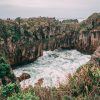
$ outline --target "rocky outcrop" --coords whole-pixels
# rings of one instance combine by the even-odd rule
[[[95,13],[90,16],[85,20],[80,23],[80,27],[79,36],[78,35],[79,38],[77,44],[77,49],[84,52],[93,53],[100,44],[100,39],[99,41],[100,37],[100,13]]]
[[[87,31],[83,31],[79,33],[74,31],[75,32],[72,32],[61,35],[56,36],[56,37],[46,41],[44,44],[44,49],[49,50],[53,50],[59,48],[74,49],[76,49],[80,51],[81,52],[92,54],[97,48],[100,44],[100,39],[99,41],[100,37],[100,30],[92,30],[88,32]]]
[[[43,46],[45,47],[42,47],[46,50],[54,50],[58,48],[64,48],[71,49],[75,48],[75,45],[77,41],[78,36],[77,38],[77,32],[68,32],[70,33],[66,33],[62,35],[59,35],[54,38],[52,38],[44,42]]]
[[[28,44],[26,47],[25,44],[20,44],[14,45],[16,44],[9,43],[9,46],[11,46],[11,47],[7,47],[9,48],[9,61],[11,64],[12,65],[16,65],[14,66],[21,64],[25,64],[32,61],[36,60],[36,58],[39,58],[37,57],[42,56],[43,52],[43,48],[42,43],[38,41],[39,42],[36,42],[30,45]],[[13,47],[15,48],[12,48],[12,51],[11,48],[12,47]]]
[[[20,82],[24,80],[29,79],[31,76],[27,73],[23,73],[21,76],[17,77],[18,81]]]
[[[44,18],[46,17],[32,18],[24,19],[18,18],[14,20],[9,20],[11,19],[5,20],[0,20],[0,54],[5,55],[6,57],[9,61],[10,65],[16,66],[15,65],[25,64],[33,61],[37,59],[38,57],[43,55],[43,50],[53,50],[58,48],[75,49],[79,50],[81,52],[89,53],[93,53],[100,44],[100,21],[100,14],[95,14],[95,16],[93,15],[91,16],[86,20],[80,23],[79,24],[77,20],[71,20],[59,21],[54,18]]]
[[[76,47],[79,51],[88,53],[92,54],[97,48],[100,44],[100,39],[99,41],[100,37],[100,30],[90,30],[92,31],[87,32],[89,31],[84,31],[80,32],[79,36]]]
[[[79,26],[78,23],[74,25],[74,23],[68,24],[62,23],[54,18],[48,18],[40,17],[42,18],[37,18],[21,19],[17,19],[17,21],[11,20],[0,20],[0,35],[1,39],[0,46],[0,53],[6,56],[6,57],[9,61],[10,64],[14,66],[22,64],[25,64],[33,61],[43,54],[43,49],[53,50],[58,48],[61,47],[66,48],[66,47],[70,48],[74,45],[71,43],[74,43],[75,39],[73,39],[75,35],[76,31],[77,31]],[[6,32],[6,37],[5,35]]]

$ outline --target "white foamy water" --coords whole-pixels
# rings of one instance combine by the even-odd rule
[[[85,55],[81,53],[76,50],[56,50],[54,51],[44,51],[43,56],[38,58],[35,62],[30,64],[26,65],[14,70],[14,72],[17,77],[21,75],[23,73],[27,73],[31,75],[31,78],[23,81],[20,83],[22,87],[28,86],[29,85],[33,85],[34,87],[34,83],[36,83],[40,78],[44,78],[43,86],[51,86],[49,87],[56,86],[56,88],[59,84],[60,83],[65,83],[67,79],[69,73],[72,74],[82,65],[87,63],[90,60],[91,56],[89,55]]]

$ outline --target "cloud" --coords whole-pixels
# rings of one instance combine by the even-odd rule
[[[100,0],[0,0],[0,12],[2,16],[0,17],[9,17],[16,16],[14,17],[20,16],[24,17],[31,16],[51,16],[66,17],[66,16],[70,17],[74,16],[73,17],[77,16],[75,17],[83,16],[83,17],[87,15],[87,16],[91,13],[95,12],[99,12],[100,10]]]
[[[2,0],[0,3],[0,4],[11,5],[15,6],[28,7],[34,7],[45,8],[49,8],[53,7],[58,8],[66,8],[77,7],[75,8],[80,7],[85,7],[95,3],[95,4],[99,4],[96,2],[100,0]]]

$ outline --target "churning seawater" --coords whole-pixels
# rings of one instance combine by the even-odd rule
[[[23,81],[20,83],[23,88],[24,85],[24,87],[29,85],[33,85],[33,87],[35,83],[41,78],[43,78],[44,79],[43,84],[43,86],[48,86],[52,87],[54,86],[56,87],[60,84],[58,83],[62,83],[62,84],[66,82],[69,72],[71,74],[73,74],[77,69],[78,68],[84,64],[85,64],[90,60],[91,56],[89,55],[87,55],[83,54],[76,50],[68,50],[56,49],[58,50],[50,51],[45,51],[43,52],[43,56],[39,57],[35,62],[27,65],[21,66],[21,67],[14,70],[14,72],[17,77],[21,75],[23,73],[27,73],[31,75],[31,78]]]

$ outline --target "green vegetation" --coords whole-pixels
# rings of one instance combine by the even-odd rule
[[[100,96],[99,94],[100,82],[99,77],[100,79],[100,71],[99,67],[96,66],[91,64],[86,64],[88,65],[83,66],[80,70],[76,72],[74,76],[69,80],[69,86],[68,86],[71,92],[71,96],[78,98],[82,97],[81,98],[83,99],[88,98],[86,99],[91,99],[91,98],[95,100],[95,98]]]
[[[45,100],[99,100],[100,96],[100,78],[99,80],[100,76],[100,70],[99,66],[98,66],[91,64],[87,64],[78,69],[76,73],[73,76],[69,75],[69,82],[65,85],[61,85],[61,83],[59,88],[54,88],[50,89],[49,87],[49,89],[43,88],[35,88],[35,90],[39,97],[44,99]]]
[[[62,86],[63,90],[65,88],[66,90],[66,88],[71,92],[67,92],[69,93],[71,98],[76,98],[76,100],[81,100],[79,99],[84,100],[99,100],[95,98],[100,98],[100,93],[99,95],[100,90],[99,92],[100,86],[100,79],[99,81],[100,75],[100,71],[99,67],[96,66],[91,64],[86,64],[88,65],[83,66],[78,70],[77,71],[74,76],[69,79],[69,84],[65,87],[63,88]]]
[[[5,80],[9,79],[9,82],[11,80],[13,82],[17,81],[16,80],[14,75],[13,72],[12,73],[9,63],[8,65],[6,61],[2,56],[0,59],[0,79],[2,80],[2,84],[5,85],[7,84],[7,81]]]
[[[17,94],[13,94],[12,96],[7,98],[7,100],[39,100],[39,97],[35,95],[35,92],[33,90],[29,89],[26,91],[22,91]]]
[[[9,64],[7,64],[7,61],[2,57],[0,57],[0,98],[4,99],[8,96],[9,96],[14,93],[18,93],[19,89],[18,85],[16,83],[16,79],[13,72],[12,71]]]
[[[69,75],[69,82],[65,85],[60,84],[59,88],[42,88],[41,86],[37,86],[33,88],[34,87],[30,87],[22,91],[17,94],[14,94],[10,97],[8,97],[8,100],[15,100],[13,99],[18,100],[43,100],[41,99],[46,100],[99,100],[100,96],[100,79],[99,81],[100,75],[100,71],[99,66],[97,66],[93,64],[87,64],[78,69],[76,73],[73,76]]]
[[[88,31],[94,29],[96,29],[99,25],[100,27],[100,20],[99,22],[100,14],[100,13],[93,13],[92,15],[87,18],[87,20],[82,21],[80,24],[80,30]]]
[[[19,91],[19,86],[15,83],[10,83],[5,86],[2,86],[1,89],[1,94],[3,97],[7,97],[10,96],[14,93],[18,93]]]
[[[0,95],[1,93],[0,99],[2,96],[3,100],[5,98],[7,98],[7,100],[43,100],[41,99],[46,100],[99,100],[100,96],[100,82],[99,77],[100,79],[100,70],[99,66],[97,66],[93,64],[87,64],[78,69],[76,73],[73,76],[69,75],[69,82],[65,85],[60,84],[59,87],[60,88],[42,88],[41,86],[29,87],[23,90],[20,90],[20,87],[15,83],[11,83],[5,86],[2,86],[0,90]]]
[[[7,75],[9,75],[10,71],[9,66],[10,68],[9,64],[6,63],[2,57],[0,60],[0,78],[2,78]]]
[[[5,99],[10,100],[39,100],[39,98],[35,95],[34,91],[30,90],[26,91],[28,92],[21,91],[19,84],[20,83],[17,83],[16,79],[11,69],[9,64],[7,64],[7,62],[2,56],[0,59],[0,84],[1,82],[0,87],[0,100],[7,100]]]
[[[21,91],[19,86],[15,83],[11,83],[5,86],[2,86],[0,89],[0,100],[7,100],[5,99],[10,100],[39,100],[39,98],[40,97],[36,96],[35,92],[31,89],[30,88],[28,89],[26,90],[28,91]]]
[[[69,39],[73,37],[73,40],[75,35],[74,33],[79,34],[79,30],[80,31],[84,32],[85,35],[89,33],[92,30],[96,29],[100,30],[100,13],[95,13],[92,15],[86,20],[80,23],[79,24],[77,20],[65,20],[61,22],[62,21],[57,20],[54,18],[47,18],[45,17],[22,19],[19,17],[14,20],[6,19],[8,20],[1,20],[0,18],[0,54],[5,56],[4,57],[0,57],[0,100],[99,100],[100,98],[100,70],[99,66],[92,64],[87,64],[78,69],[76,73],[73,76],[69,75],[69,82],[64,85],[60,84],[59,88],[43,88],[40,86],[33,87],[22,90],[20,88],[19,83],[17,83],[16,78],[10,67],[10,66],[4,58],[5,57],[12,61],[10,62],[16,63],[20,63],[22,59],[22,57],[25,58],[32,58],[30,55],[33,55],[33,58],[35,58],[39,56],[38,51],[39,51],[37,45],[39,41],[42,41],[48,43],[47,41],[51,40],[52,41],[56,39],[55,45],[62,43],[63,45],[63,40],[59,41],[57,41],[56,36],[58,36],[62,34],[64,34],[68,35]],[[97,61],[100,62],[100,58],[97,59]],[[92,43],[90,42],[89,46]],[[90,50],[93,47],[91,46]],[[24,60],[28,60],[30,59],[26,59]],[[71,40],[70,40],[70,41],[74,42]]]

